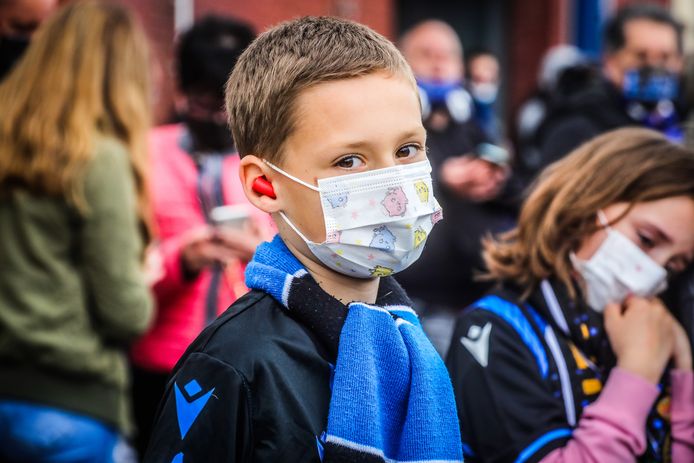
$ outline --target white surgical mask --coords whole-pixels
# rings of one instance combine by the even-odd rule
[[[497,97],[498,91],[498,85],[493,83],[480,83],[472,82],[470,86],[472,94],[475,99],[481,103],[487,104],[491,104],[495,102]]]
[[[366,278],[387,276],[405,269],[419,258],[427,238],[434,224],[443,217],[441,207],[433,195],[430,162],[420,162],[334,177],[319,179],[317,187],[293,176],[267,162],[270,167],[288,178],[320,193],[326,232],[326,242],[315,243],[307,239],[299,229],[280,211],[282,218],[303,240],[318,260],[337,272],[357,278]]]
[[[626,236],[610,227],[602,211],[598,211],[598,216],[607,233],[607,237],[589,260],[585,261],[578,258],[572,253],[571,258],[574,266],[584,280],[586,292],[585,296],[587,302],[591,308],[598,312],[602,312],[608,303],[621,303],[630,295],[645,297],[651,297],[665,290],[667,286],[667,271],[644,252]]]

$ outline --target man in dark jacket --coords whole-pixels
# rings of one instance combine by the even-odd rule
[[[455,313],[477,299],[488,289],[486,285],[474,280],[474,273],[483,267],[481,255],[481,238],[488,232],[496,232],[511,226],[514,214],[501,199],[509,172],[505,150],[494,151],[483,131],[473,117],[473,100],[463,86],[464,67],[462,46],[456,32],[446,23],[431,20],[420,23],[405,33],[401,40],[401,48],[417,79],[422,97],[424,126],[427,130],[427,145],[436,195],[443,207],[445,219],[433,232],[433,238],[417,263],[396,277],[415,301],[422,314],[423,327],[440,353],[445,355],[452,332]],[[491,146],[492,152],[484,151]],[[493,154],[501,151],[497,158]]]
[[[542,155],[541,166],[545,166],[562,157],[582,143],[601,133],[624,126],[635,125],[650,127],[663,132],[674,140],[681,140],[680,118],[675,104],[677,96],[677,82],[682,69],[682,26],[664,9],[658,6],[640,4],[625,7],[607,22],[604,32],[604,42],[603,75],[593,84],[552,111],[541,128],[540,145]]]

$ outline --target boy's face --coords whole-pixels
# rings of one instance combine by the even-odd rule
[[[319,84],[302,92],[297,99],[294,112],[295,130],[285,141],[281,169],[315,186],[319,179],[378,169],[425,160],[426,133],[422,124],[417,92],[406,78],[380,72],[361,77]],[[273,172],[270,177],[282,210],[310,241],[319,243],[325,240],[325,227],[319,193]],[[315,260],[305,244],[280,218],[275,217],[282,237],[306,256]]]

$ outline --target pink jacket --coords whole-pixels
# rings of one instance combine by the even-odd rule
[[[132,350],[132,361],[140,367],[156,371],[169,372],[188,346],[204,327],[206,320],[205,303],[212,273],[204,270],[195,280],[187,281],[183,278],[180,260],[181,247],[187,232],[206,223],[197,194],[198,170],[192,158],[179,145],[183,132],[183,125],[168,125],[154,129],[150,138],[150,154],[152,162],[151,188],[153,199],[155,218],[160,240],[159,249],[163,263],[163,277],[153,286],[157,307],[155,323],[147,334],[136,343]],[[218,292],[217,307],[220,314],[238,297],[247,291],[243,278],[244,263],[238,262],[227,268]],[[223,175],[223,195],[226,204],[248,203],[238,177],[239,159],[238,155],[230,155],[224,160]]]
[[[542,459],[540,463],[627,463],[636,462],[637,456],[645,452],[646,440],[645,435],[646,419],[658,395],[658,388],[644,379],[619,368],[615,368],[611,373],[605,386],[598,399],[586,408],[570,440],[564,447],[555,450]],[[676,370],[671,373],[671,409],[672,463],[694,463],[694,373],[690,371],[680,371]]]

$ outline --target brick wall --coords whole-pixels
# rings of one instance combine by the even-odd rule
[[[511,8],[509,41],[508,45],[509,67],[512,78],[507,82],[510,99],[508,107],[510,116],[514,115],[520,105],[537,86],[537,74],[542,57],[549,47],[568,41],[568,26],[569,2],[562,0],[515,0]]]

